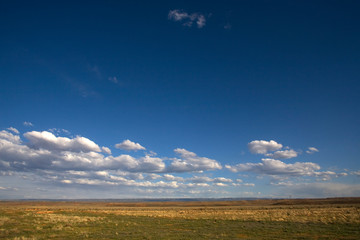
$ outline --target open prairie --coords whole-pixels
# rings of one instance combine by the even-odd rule
[[[260,200],[238,201],[204,201],[182,202],[169,201],[163,202],[98,202],[80,201],[75,202],[65,201],[0,201],[0,239],[360,239],[360,198],[333,198],[331,199]]]

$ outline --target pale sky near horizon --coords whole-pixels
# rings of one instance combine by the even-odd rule
[[[327,197],[360,196],[360,3],[356,1],[129,1],[15,1],[0,2],[0,199],[49,198],[167,198],[191,197]]]

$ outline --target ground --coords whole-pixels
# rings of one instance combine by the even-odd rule
[[[261,200],[241,201],[204,201],[182,202],[169,201],[163,202],[141,202],[75,201],[0,201],[0,239],[313,239],[360,239],[360,198],[333,198],[330,199]]]

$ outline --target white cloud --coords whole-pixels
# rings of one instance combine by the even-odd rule
[[[57,137],[50,132],[44,131],[41,132],[33,131],[32,132],[28,132],[23,135],[30,141],[29,146],[35,149],[42,149],[62,151],[83,152],[88,152],[92,151],[99,152],[101,151],[99,146],[92,141],[86,138],[78,136],[72,139],[64,137]]]
[[[82,176],[87,176],[88,174],[88,172],[82,171],[78,171],[70,170],[66,172],[69,173],[67,174]]]
[[[21,143],[20,137],[17,135],[15,135],[7,131],[3,130],[1,131],[0,132],[0,139],[4,141],[5,140],[11,143],[13,143],[17,144]]]
[[[125,140],[121,143],[116,144],[115,147],[119,149],[130,151],[145,150],[145,148],[138,143],[133,142],[127,139],[128,140]]]
[[[0,132],[0,160],[3,166],[8,169],[25,170],[35,169],[72,170],[77,171],[99,169],[97,170],[110,169],[114,169],[132,172],[163,172],[165,168],[165,164],[161,158],[147,156],[136,158],[129,155],[121,155],[116,157],[112,156],[105,157],[100,152],[99,146],[90,140],[82,137],[77,137],[72,139],[54,136],[51,132],[29,132],[24,134],[30,141],[26,146],[18,136],[4,130]]]
[[[208,177],[202,176],[203,177],[198,176],[194,176],[196,177],[189,178],[186,180],[194,183],[202,183],[211,182],[214,180]]]
[[[311,154],[316,153],[314,152],[319,152],[319,150],[317,148],[313,147],[309,147],[307,151],[306,152],[306,153]]]
[[[293,158],[298,156],[298,153],[296,151],[292,150],[284,150],[282,151],[277,151],[273,153],[269,153],[265,155],[269,157],[271,158],[278,159],[288,159]]]
[[[324,198],[329,197],[347,197],[360,196],[360,184],[347,184],[328,182],[315,182],[311,183],[288,184],[284,183],[282,188],[278,189],[277,195],[282,196],[287,196],[292,195],[293,197],[310,198],[315,197],[319,198],[320,197]]]
[[[63,183],[68,184],[72,184],[73,182],[71,180],[65,179],[60,181]]]
[[[192,187],[209,187],[210,185],[206,183],[189,183],[183,186]]]
[[[174,158],[172,162],[168,169],[169,172],[186,172],[203,171],[220,169],[222,168],[220,164],[215,160],[204,157],[200,157],[195,154],[195,153],[188,151],[185,149],[178,148],[174,150],[174,152],[180,155],[181,159]]]
[[[189,18],[189,14],[180,10],[170,10],[168,14],[168,18],[173,20],[175,21],[179,21]]]
[[[54,188],[67,194],[69,190],[84,191],[90,189],[97,193],[106,191],[106,197],[127,196],[139,196],[140,192],[144,196],[172,196],[176,197],[193,196],[208,196],[213,197],[216,191],[225,191],[223,187],[230,186],[243,188],[254,187],[253,183],[243,183],[241,179],[232,179],[219,176],[213,177],[201,171],[217,170],[222,168],[221,164],[213,159],[202,157],[185,149],[178,148],[173,151],[180,156],[178,158],[156,157],[156,153],[141,152],[143,156],[133,156],[126,154],[113,156],[110,149],[106,147],[100,147],[94,142],[89,139],[80,137],[58,137],[49,132],[28,132],[23,135],[19,135],[13,130],[9,128],[0,132],[0,175],[3,182],[12,183],[14,179],[35,185],[39,183],[49,186],[47,190],[55,194]],[[319,171],[320,167],[314,163],[301,163],[287,164],[281,161],[267,158],[258,163],[246,163],[225,167],[234,172],[240,172],[244,171],[261,174],[263,180],[279,178],[270,183],[277,189],[291,185],[287,180],[291,177],[298,181],[300,177],[307,176],[306,181],[311,177],[315,177],[318,182],[348,175],[344,173],[336,173],[332,171]],[[360,173],[349,171],[349,174],[360,175]],[[278,151],[271,154],[278,154],[285,151]],[[192,172],[197,172],[194,176],[188,174]],[[83,196],[89,197],[86,192]],[[240,175],[245,178],[250,176]],[[227,193],[229,197],[233,193]],[[185,176],[180,174],[186,172]]]
[[[200,28],[204,27],[206,24],[206,19],[204,15],[197,13],[195,13],[189,14],[181,10],[176,9],[174,10],[170,10],[168,14],[168,19],[171,20],[178,22],[182,22],[184,26],[186,26],[190,27],[196,22],[197,27]]]
[[[205,15],[198,15],[197,22],[196,21],[198,28],[201,28],[205,26],[206,24],[206,20],[204,16]]]
[[[283,182],[285,181],[281,181],[279,182],[272,182],[269,184],[276,186],[292,186],[295,184],[291,181]]]
[[[69,131],[65,129],[52,128],[50,129],[49,130],[49,131],[57,135],[63,134],[70,135],[70,131]]]
[[[33,123],[26,121],[22,123],[24,124],[22,125],[32,127],[33,125]]]
[[[223,187],[229,186],[227,184],[219,182],[215,182],[217,183],[213,183],[213,185]]]
[[[248,142],[248,147],[251,153],[258,154],[265,154],[271,151],[275,151],[280,149],[283,147],[282,144],[280,144],[273,140],[268,141],[262,140],[255,140],[249,143]]]
[[[165,168],[165,164],[161,158],[152,157],[148,156],[142,157],[137,159],[129,155],[122,155],[115,157],[111,156],[107,157],[104,159],[105,167],[109,168],[110,169],[120,169],[124,171],[135,172],[145,172],[149,173],[154,172],[163,172]]]
[[[160,176],[162,175],[151,173],[149,175],[148,173],[146,177],[145,178],[145,179],[154,180],[162,177]]]
[[[271,175],[279,175],[300,176],[313,176],[317,174],[316,170],[320,170],[320,166],[318,164],[310,162],[297,162],[293,164],[287,164],[279,160],[270,159],[262,159],[262,163],[251,163],[239,164],[232,166],[226,165],[226,168],[233,172],[252,172],[260,174]]]
[[[111,150],[107,147],[102,146],[104,147],[100,148],[103,150],[101,151],[110,155],[112,154]]]
[[[170,174],[164,174],[164,179],[165,179],[169,181],[175,181],[180,182],[184,181],[184,178],[180,177],[176,177]]]
[[[241,185],[249,187],[253,187],[256,185],[253,183],[245,183]]]
[[[230,183],[234,181],[231,179],[226,178],[222,177],[217,177],[219,178],[216,178],[212,181],[216,182],[227,183]]]
[[[19,134],[19,132],[16,128],[12,127],[10,127],[6,129],[9,130],[17,134]]]

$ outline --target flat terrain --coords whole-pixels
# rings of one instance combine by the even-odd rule
[[[0,239],[360,239],[360,198],[333,198],[331,199],[260,200],[242,201],[210,201],[176,202],[172,201],[162,202],[98,202],[80,201],[76,202],[44,201],[0,201]]]

